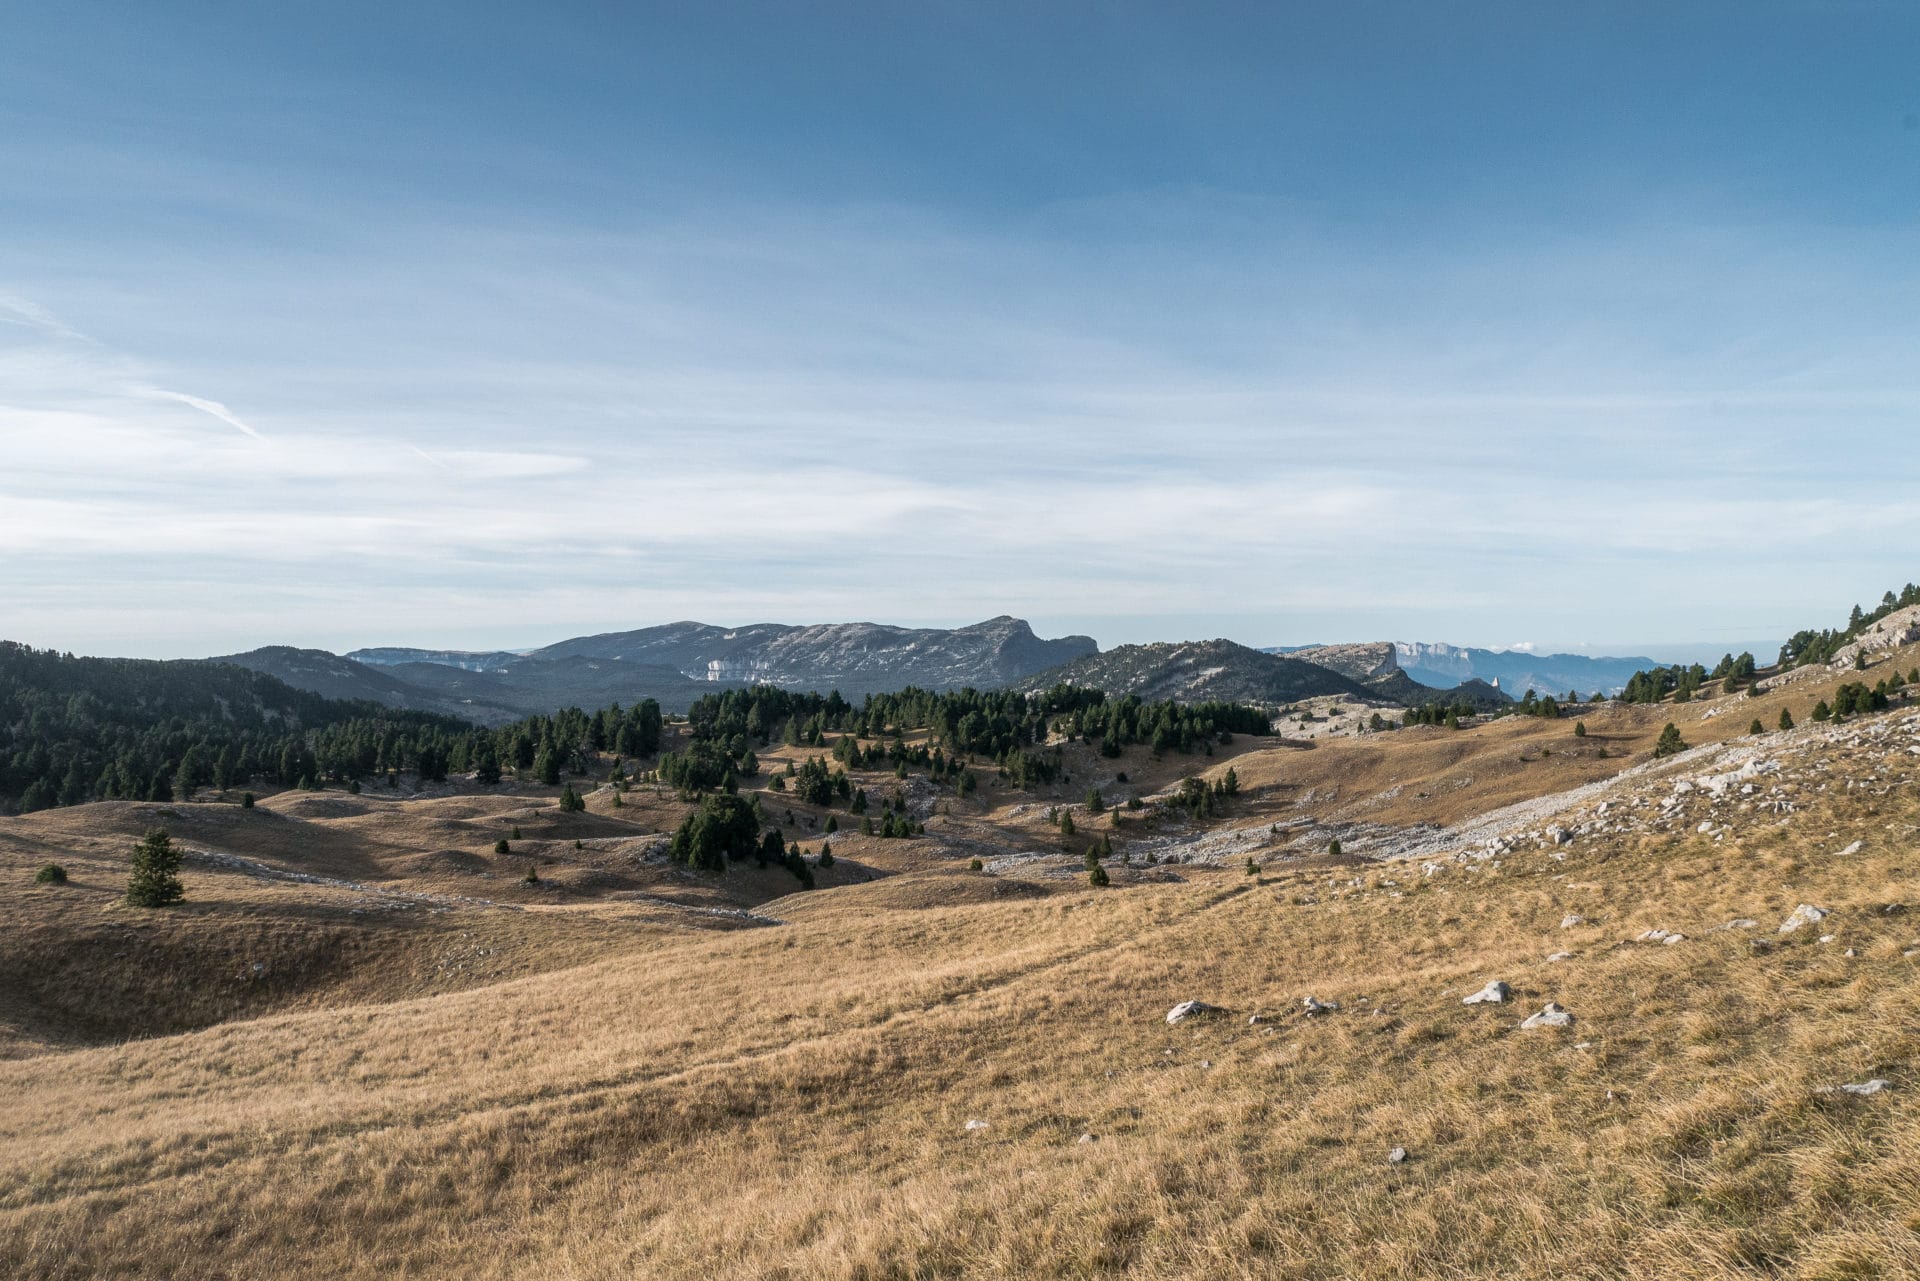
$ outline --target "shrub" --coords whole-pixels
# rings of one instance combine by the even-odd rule
[[[34,877],[34,883],[38,885],[65,885],[68,880],[67,874],[62,866],[52,863],[48,863],[39,868]]]
[[[1091,886],[1097,888],[1106,888],[1110,883],[1110,878],[1105,868],[1096,864],[1089,872],[1088,879]]]
[[[815,884],[812,870],[796,847],[787,857],[785,864],[787,869],[801,884],[803,890],[812,890]]]
[[[1252,856],[1249,856],[1246,861],[1245,870],[1246,875],[1253,876],[1258,875],[1260,869],[1258,864]]]
[[[978,872],[984,870],[984,863],[980,858],[974,857],[968,862],[969,870]]]
[[[505,855],[511,852],[509,841],[504,838],[497,840],[494,846],[494,853],[498,855]]]
[[[514,840],[518,840],[522,839],[522,832],[516,824],[510,831],[510,839]]]
[[[1343,853],[1341,843],[1338,838],[1334,838],[1330,843],[1328,852],[1330,856],[1339,856]]]
[[[176,874],[181,862],[180,852],[172,846],[168,832],[161,827],[149,830],[135,848],[126,901],[133,906],[154,908],[180,901],[183,897],[183,888]]]
[[[255,795],[249,791],[243,793],[240,804],[243,809],[249,809],[254,808],[256,801]]]
[[[537,884],[541,882],[537,871],[537,864],[530,862],[528,869],[524,878],[524,883],[531,884]]]

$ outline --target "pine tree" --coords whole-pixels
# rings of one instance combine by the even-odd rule
[[[816,864],[823,869],[829,869],[833,866],[835,861],[830,847],[830,843],[824,840]]]
[[[1790,730],[1795,727],[1794,721],[1789,710],[1784,707],[1781,711],[1778,723],[1778,728],[1783,731]]]
[[[1342,852],[1341,842],[1336,837],[1330,843],[1328,852],[1330,856],[1340,856]]]
[[[1755,736],[1760,735],[1766,732],[1763,724],[1760,719],[1754,718],[1751,722],[1748,733]]]
[[[1669,721],[1662,730],[1653,752],[1655,758],[1662,758],[1685,751],[1688,747],[1676,725]]]
[[[1585,738],[1588,733],[1587,729],[1583,720],[1578,720],[1574,727],[1574,733],[1576,737]]]
[[[1089,883],[1093,888],[1104,888],[1109,886],[1110,882],[1109,875],[1104,867],[1097,864],[1090,869],[1088,877]]]
[[[565,787],[559,799],[558,806],[563,813],[571,813],[583,811],[585,807],[584,801],[575,790],[570,782]]]
[[[156,828],[148,831],[135,848],[126,901],[133,906],[155,908],[179,901],[183,898],[183,888],[176,874],[180,866],[181,856],[171,843],[169,833],[164,829]]]

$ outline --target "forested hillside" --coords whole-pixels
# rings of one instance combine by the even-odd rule
[[[0,641],[0,811],[31,810],[103,799],[167,800],[203,785],[240,786],[257,777],[287,785],[357,768],[414,768],[444,759],[449,742],[472,728],[448,717],[390,711],[371,704],[330,700],[253,671],[214,662],[82,658]]]

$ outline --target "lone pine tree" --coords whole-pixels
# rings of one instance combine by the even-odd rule
[[[148,831],[135,848],[126,899],[130,905],[153,908],[179,901],[183,898],[183,888],[177,876],[181,860],[180,852],[172,846],[169,834],[165,829],[156,828]]]

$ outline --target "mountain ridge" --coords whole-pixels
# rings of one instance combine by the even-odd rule
[[[821,692],[837,689],[850,698],[914,686],[933,690],[1006,688],[1036,672],[1099,650],[1091,636],[1039,637],[1023,619],[1002,615],[956,629],[912,628],[867,622],[803,625],[760,623],[730,628],[687,620],[645,628],[570,638],[522,653],[383,646],[360,648],[346,655],[273,645],[217,658],[335,698],[365,699],[392,707],[459,716],[494,725],[563,708],[656,699],[666,711],[683,711],[703,694],[754,683]]]

